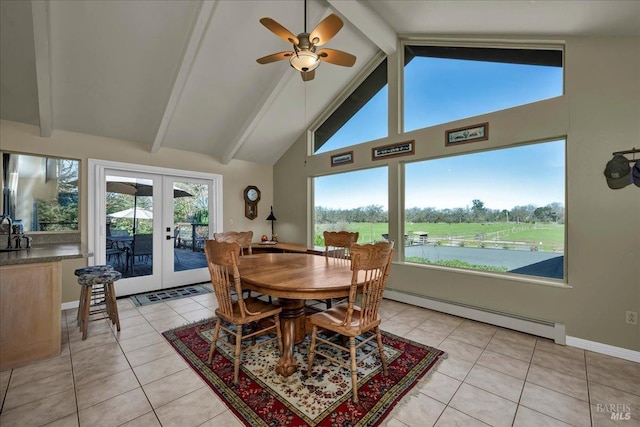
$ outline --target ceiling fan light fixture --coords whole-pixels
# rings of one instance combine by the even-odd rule
[[[297,70],[303,72],[307,72],[315,70],[320,64],[320,60],[317,54],[311,51],[298,51],[297,54],[293,54],[289,59],[291,66]]]

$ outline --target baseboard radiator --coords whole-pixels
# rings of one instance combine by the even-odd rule
[[[564,324],[529,318],[512,314],[494,311],[450,301],[427,297],[395,290],[387,289],[384,293],[384,298],[413,305],[473,320],[553,340],[558,344],[566,345],[566,333]]]

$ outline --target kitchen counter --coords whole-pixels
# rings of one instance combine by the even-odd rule
[[[78,243],[61,243],[59,244],[50,244],[35,246],[29,249],[17,250],[6,252],[0,252],[0,266],[23,264],[40,263],[61,261],[67,259],[86,258],[94,255],[89,253],[86,245]]]
[[[61,300],[62,260],[92,256],[84,245],[77,243],[53,243],[40,245],[25,250],[0,252],[0,371],[19,367],[34,361],[57,356],[61,350]]]

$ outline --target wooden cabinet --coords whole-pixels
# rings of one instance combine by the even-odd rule
[[[52,262],[9,265],[0,267],[0,371],[23,365],[29,362],[58,355],[61,347],[61,262]]]

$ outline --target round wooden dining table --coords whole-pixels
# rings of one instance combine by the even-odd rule
[[[348,266],[339,266],[318,255],[294,253],[265,253],[240,257],[238,266],[243,288],[277,297],[282,308],[281,321],[283,348],[281,358],[276,366],[276,373],[286,377],[292,375],[297,368],[293,353],[294,344],[304,340],[306,333],[305,300],[348,297],[352,274]]]

